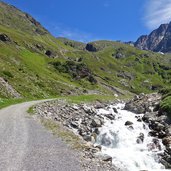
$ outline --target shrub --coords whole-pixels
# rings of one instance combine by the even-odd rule
[[[3,71],[3,74],[8,77],[11,78],[13,78],[14,77],[11,72],[7,71]]]
[[[161,101],[160,105],[160,109],[161,111],[166,113],[170,120],[171,118],[171,96],[169,96],[165,98]]]

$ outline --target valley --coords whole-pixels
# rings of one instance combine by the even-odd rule
[[[81,42],[62,37],[55,37],[35,19],[31,15],[24,12],[11,5],[1,1],[0,6],[0,111],[1,142],[0,157],[3,161],[0,165],[0,170],[60,170],[93,170],[129,171],[147,169],[170,169],[171,167],[171,88],[171,60],[170,47],[171,23],[162,25],[148,35],[139,37],[136,42],[126,43],[120,41],[100,40],[89,42]],[[122,157],[126,150],[128,154]],[[80,164],[80,155],[83,163]]]

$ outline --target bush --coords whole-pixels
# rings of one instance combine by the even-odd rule
[[[11,72],[7,71],[3,71],[3,74],[8,77],[11,78],[13,78],[14,77]]]
[[[161,101],[160,105],[160,109],[161,111],[166,113],[170,120],[171,118],[171,96],[169,96],[165,98]]]
[[[169,96],[171,96],[171,88],[170,87],[168,88],[164,88],[159,91],[159,94],[160,92],[163,96],[162,99],[164,99]]]
[[[97,81],[92,75],[92,73],[90,69],[88,68],[86,64],[82,63],[80,63],[72,61],[67,61],[64,63],[62,63],[58,61],[57,62],[53,62],[51,63],[54,67],[54,68],[60,72],[65,73],[67,73],[73,77],[71,78],[77,79],[75,80],[79,80],[82,79],[87,78],[87,80],[93,84],[96,84],[97,82]]]

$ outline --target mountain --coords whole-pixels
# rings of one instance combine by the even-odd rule
[[[171,55],[161,55],[157,53],[140,50],[134,47],[120,42],[108,41],[104,40],[92,42],[86,44],[63,38],[57,38],[52,35],[37,21],[33,17],[10,5],[2,2],[0,2],[0,98],[29,98],[45,98],[70,95],[85,95],[99,97],[101,98],[118,96],[127,97],[134,93],[145,93],[154,92],[168,85],[169,87],[171,80],[171,75],[170,71],[171,67]]]
[[[157,29],[153,31],[148,35],[144,35],[138,38],[134,45],[138,48],[144,50],[151,50],[151,51],[168,53],[171,52],[171,23],[167,24],[163,24]]]
[[[58,37],[56,38],[65,44],[65,45],[70,46],[79,50],[84,50],[86,46],[86,44],[84,43],[72,40],[62,37]]]
[[[42,27],[40,23],[33,18],[33,17],[26,13],[24,13],[15,7],[7,4],[3,2],[0,2],[0,24],[5,26],[10,27],[17,30],[25,32],[32,34],[39,35],[48,34],[49,32],[43,27]]]
[[[162,24],[159,28],[153,31],[148,35],[144,35],[139,38],[138,39],[135,43],[135,47],[139,48],[143,50],[159,51],[160,51],[158,47],[161,41],[164,39],[166,32],[168,32],[168,29],[167,31],[169,24]]]

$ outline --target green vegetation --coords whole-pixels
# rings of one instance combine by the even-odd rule
[[[41,121],[45,127],[51,131],[52,131],[53,134],[58,136],[59,137],[68,144],[70,144],[72,148],[77,149],[77,150],[85,148],[86,146],[82,141],[81,143],[81,139],[76,135],[72,132],[58,123],[55,122],[51,120],[46,119],[42,119]]]
[[[166,112],[169,118],[171,119],[171,96],[167,96],[169,97],[164,98],[161,103],[160,106],[160,107],[162,111],[162,112]]]
[[[26,101],[28,101],[28,99],[0,99],[0,109],[4,108],[11,105],[19,103]]]
[[[120,98],[125,97],[130,97],[132,93],[148,93],[157,91],[171,84],[171,55],[163,55],[147,51],[142,51],[134,47],[117,42],[109,41],[97,41],[91,43],[97,52],[93,52],[85,50],[86,45],[83,43],[72,41],[62,38],[57,39],[54,37],[35,20],[30,16],[20,11],[1,2],[0,3],[0,34],[8,37],[9,38],[5,41],[0,40],[0,76],[20,94],[23,99],[33,99],[57,97],[58,96],[65,97],[69,95],[75,95],[75,101],[82,99],[86,101],[91,100],[95,100],[97,96],[102,99],[115,98],[116,93]],[[0,98],[12,98],[7,94],[3,94],[5,88],[0,82]]]
[[[171,87],[166,87],[168,88],[165,88],[161,90],[160,91],[161,94],[163,95],[162,100],[160,104],[160,110],[168,115],[169,119],[171,119]]]

